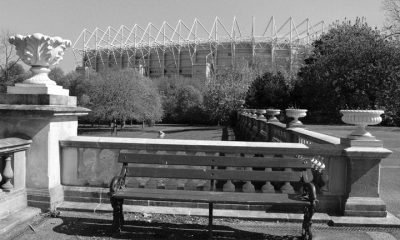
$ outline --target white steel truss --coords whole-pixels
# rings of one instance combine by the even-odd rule
[[[313,25],[308,18],[298,24],[290,17],[281,25],[277,27],[273,15],[267,22],[265,29],[261,34],[255,34],[255,22],[253,17],[250,35],[244,35],[235,16],[230,27],[226,27],[217,16],[209,30],[196,17],[191,25],[187,25],[180,19],[176,25],[171,25],[165,21],[158,27],[149,22],[145,28],[135,24],[131,28],[123,25],[118,28],[108,27],[104,30],[96,27],[93,31],[84,28],[74,43],[72,49],[76,62],[76,66],[88,66],[96,69],[95,65],[108,63],[119,64],[117,56],[125,55],[127,64],[131,66],[143,66],[150,58],[151,53],[156,53],[161,69],[165,51],[170,50],[174,55],[175,66],[179,69],[179,63],[180,52],[183,47],[189,49],[192,64],[194,64],[194,57],[198,49],[209,49],[209,54],[207,55],[206,62],[211,62],[216,61],[216,52],[219,47],[228,47],[233,49],[241,44],[251,44],[254,56],[256,53],[256,49],[262,47],[264,43],[272,44],[274,48],[307,46],[325,32],[323,20]],[[236,51],[232,51],[232,60]],[[109,59],[104,59],[105,55]],[[96,59],[92,58],[96,55]]]

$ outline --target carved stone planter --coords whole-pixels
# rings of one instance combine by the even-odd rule
[[[375,125],[380,124],[382,120],[381,115],[385,112],[382,110],[340,110],[340,113],[343,114],[342,119],[343,122],[347,124],[352,124],[357,126],[357,129],[352,132],[348,137],[350,139],[374,139],[374,138],[370,133],[365,130],[366,126],[371,125]]]
[[[258,109],[256,110],[257,118],[258,119],[265,119],[264,113],[265,115],[266,111],[265,109]]]
[[[64,90],[48,77],[48,73],[50,72],[50,67],[58,64],[63,58],[65,49],[71,46],[71,41],[63,39],[59,37],[50,37],[36,32],[35,34],[26,36],[18,35],[10,37],[9,42],[15,46],[17,55],[19,56],[24,63],[31,66],[30,70],[33,74],[33,76],[25,81],[21,84],[17,84],[13,87],[8,88],[7,92],[17,94],[45,94],[68,95],[68,90]]]
[[[266,109],[266,114],[268,117],[268,122],[279,122],[279,120],[275,117],[280,114],[281,110],[277,109]]]
[[[256,110],[257,109],[249,109],[250,111],[250,117],[256,118],[257,117]]]
[[[303,109],[286,109],[285,112],[287,117],[293,118],[293,120],[292,121],[288,123],[288,127],[296,127],[303,126],[302,122],[299,120],[298,119],[306,116],[306,112],[309,110]]]

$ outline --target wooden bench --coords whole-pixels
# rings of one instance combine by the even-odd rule
[[[311,183],[312,177],[311,169],[312,165],[310,159],[295,157],[257,156],[247,154],[243,158],[240,154],[225,156],[211,155],[185,155],[162,153],[121,150],[118,161],[123,164],[120,175],[113,178],[110,184],[110,197],[113,210],[113,229],[119,233],[124,223],[123,210],[124,199],[182,202],[209,203],[209,222],[208,226],[210,239],[212,236],[213,204],[274,205],[298,207],[305,212],[302,227],[302,235],[304,239],[312,239],[311,226],[311,220],[314,213],[317,200],[315,186]],[[206,184],[195,190],[179,190],[178,184],[165,184],[152,189],[140,187],[138,188],[126,187],[127,177],[136,178],[191,179],[203,180]],[[299,182],[300,190],[295,193],[290,182]],[[242,189],[238,189],[233,185],[242,180]],[[259,190],[253,186],[255,182],[263,184]],[[223,189],[216,189],[217,184],[223,183]]]

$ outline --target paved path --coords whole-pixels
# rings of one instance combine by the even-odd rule
[[[126,216],[127,223],[125,228],[121,235],[114,237],[110,231],[112,217],[110,213],[100,213],[62,212],[59,218],[46,218],[42,219],[38,218],[28,227],[14,230],[12,239],[19,240],[31,240],[54,239],[58,240],[81,239],[89,240],[96,239],[138,239],[157,240],[155,239],[195,240],[206,239],[206,235],[207,217],[202,217],[154,215],[149,214],[145,215],[141,215],[137,213]],[[228,239],[255,240],[259,239],[288,240],[299,240],[301,233],[301,223],[277,223],[253,221],[249,221],[234,219],[215,219],[215,239]],[[400,239],[400,229],[390,228],[366,228],[330,227],[324,224],[314,224],[314,240],[332,240],[336,239],[349,240],[391,240]]]

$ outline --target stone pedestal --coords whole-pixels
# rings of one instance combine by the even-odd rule
[[[14,94],[47,94],[56,95],[69,96],[69,91],[68,89],[64,89],[60,86],[56,85],[42,84],[30,84],[18,83],[14,85],[16,86],[8,86],[7,89],[7,93]]]
[[[364,140],[343,140],[341,144],[346,144],[345,152],[348,157],[348,171],[347,182],[348,198],[345,204],[344,211],[344,215],[349,216],[376,217],[386,217],[386,206],[379,196],[380,163],[382,159],[391,154],[391,151],[382,147],[381,141],[375,140],[370,141]]]
[[[43,210],[51,210],[55,208],[57,204],[63,201],[63,192],[60,183],[60,162],[59,141],[72,136],[76,136],[78,124],[77,120],[78,116],[86,115],[89,111],[88,109],[76,106],[76,97],[62,95],[32,94],[32,92],[23,94],[0,94],[0,138],[13,137],[18,137],[32,140],[31,148],[27,151],[26,176],[26,183],[29,206],[39,207]]]

